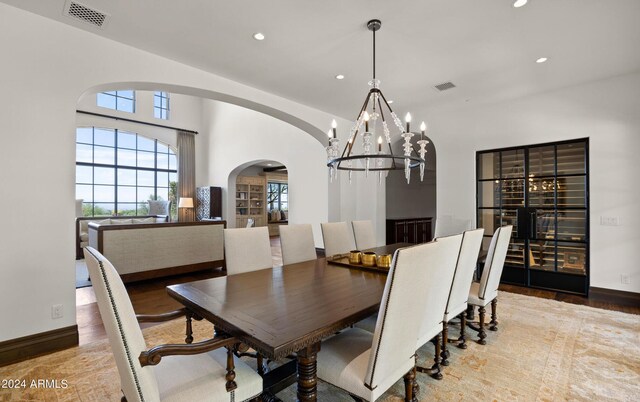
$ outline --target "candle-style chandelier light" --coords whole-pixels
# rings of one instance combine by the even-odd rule
[[[422,121],[420,138],[417,142],[420,148],[417,152],[410,140],[415,135],[410,130],[411,115],[407,112],[406,119],[406,128],[392,109],[379,87],[381,82],[376,78],[375,49],[376,51],[375,36],[376,32],[381,28],[381,20],[374,19],[367,22],[367,27],[373,34],[373,79],[367,84],[371,87],[350,131],[348,141],[340,155],[339,152],[339,140],[337,136],[337,123],[333,120],[332,128],[329,132],[329,146],[326,147],[330,180],[336,179],[338,170],[345,170],[349,172],[350,182],[353,171],[364,171],[367,176],[370,171],[378,172],[380,182],[383,174],[391,170],[404,169],[406,181],[410,183],[410,173],[413,168],[420,167],[420,179],[423,180],[428,142],[425,138],[426,125]],[[404,140],[403,147],[404,155],[394,155],[392,148],[392,138],[389,125],[394,125]],[[361,138],[361,147],[356,148],[358,134]],[[373,147],[377,133],[377,153]],[[383,142],[387,144],[383,152]]]

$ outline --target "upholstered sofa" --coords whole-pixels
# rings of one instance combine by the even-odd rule
[[[272,210],[268,212],[268,228],[270,237],[275,236],[280,236],[280,231],[279,229],[281,225],[288,225],[288,211]]]
[[[89,237],[89,245],[99,251],[114,265],[124,282],[129,282],[220,267],[224,267],[224,255],[223,232],[227,221],[206,221],[204,222],[185,222],[134,224],[101,224],[94,222],[88,223]]]
[[[75,229],[75,237],[76,259],[80,259],[84,258],[83,251],[82,249],[88,245],[88,227],[89,223],[94,222],[105,225],[110,224],[144,224],[168,222],[168,215],[146,215],[144,216],[118,216],[96,217],[80,217],[76,218]]]

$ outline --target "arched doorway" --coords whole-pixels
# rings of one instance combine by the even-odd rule
[[[259,160],[245,163],[237,167],[229,175],[227,189],[227,221],[228,227],[234,227],[265,226],[269,227],[270,236],[279,236],[278,226],[288,223],[290,209],[288,168],[282,162],[271,160]]]

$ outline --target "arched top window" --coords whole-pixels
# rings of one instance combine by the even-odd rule
[[[117,91],[109,91],[96,94],[97,106],[130,113],[135,113],[135,103],[136,99],[134,90],[121,90]]]
[[[116,129],[93,127],[78,127],[76,134],[76,198],[83,199],[83,216],[138,215],[148,215],[148,200],[168,200],[172,202],[172,216],[176,211],[177,163],[176,155],[169,146],[157,140],[148,138],[135,133]]]

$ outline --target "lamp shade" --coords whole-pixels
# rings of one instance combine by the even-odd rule
[[[187,197],[181,197],[179,200],[178,208],[193,208],[194,206],[193,202],[193,198]]]

